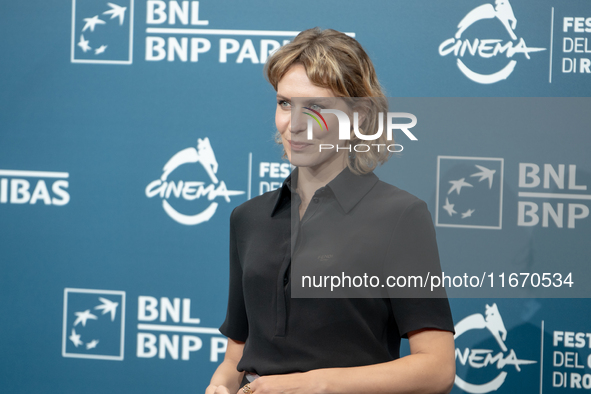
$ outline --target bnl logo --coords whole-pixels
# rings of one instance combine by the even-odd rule
[[[112,360],[123,360],[124,354],[125,291],[118,291],[83,289],[65,288],[64,293],[64,305],[62,351],[62,356],[67,357]]]
[[[72,0],[71,63],[109,64],[132,64],[133,40],[133,0],[112,0],[113,2],[90,0]]]
[[[438,156],[436,199],[436,225],[442,227],[478,228],[483,229],[502,229],[502,224],[503,158],[497,158],[448,156]]]

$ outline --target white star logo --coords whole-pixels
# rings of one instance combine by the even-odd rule
[[[95,17],[90,18],[86,18],[82,19],[87,23],[83,26],[82,32],[86,31],[88,28],[92,32],[94,32],[94,29],[97,24],[105,24],[107,23],[102,20],[100,20],[98,15],[93,16]]]
[[[86,344],[86,348],[89,349],[91,349],[96,348],[96,347],[99,342],[99,340],[95,339],[90,342]]]
[[[482,180],[488,179],[489,183],[489,189],[493,188],[492,187],[493,179],[493,175],[495,174],[496,170],[492,170],[482,166],[476,165],[475,166],[482,171],[469,175],[472,177],[480,176],[479,182],[484,181]]]
[[[89,309],[83,312],[74,312],[77,317],[77,318],[74,322],[74,326],[78,325],[80,322],[85,327],[87,320],[90,319],[97,320],[97,316],[91,314]]]
[[[76,347],[84,343],[80,340],[80,338],[81,336],[75,332],[75,329],[72,329],[72,333],[69,337],[69,338],[73,343],[75,346]]]
[[[90,42],[87,40],[85,40],[83,35],[81,35],[80,40],[77,45],[85,52],[92,49],[88,44]]]
[[[116,313],[117,308],[119,304],[118,302],[114,302],[102,297],[99,297],[99,299],[102,303],[102,304],[95,307],[94,309],[101,310],[103,315],[110,312],[111,314],[111,321],[114,321]]]
[[[122,25],[124,20],[125,12],[127,8],[128,7],[122,7],[118,5],[108,2],[110,3],[106,3],[112,8],[109,10],[102,13],[104,14],[111,15],[111,19],[118,17],[119,17],[120,26],[121,25]]]
[[[470,217],[473,215],[471,214],[475,212],[475,209],[468,209],[467,211],[461,214],[461,218],[463,219],[469,217]]]
[[[101,45],[99,48],[95,49],[95,54],[97,55],[103,53],[107,47],[107,45]]]
[[[447,194],[450,194],[455,190],[459,196],[462,187],[466,186],[470,187],[474,187],[472,185],[466,182],[465,183],[465,178],[461,178],[461,179],[453,181],[449,181],[452,185]]]
[[[443,207],[448,213],[451,217],[454,213],[458,213],[454,210],[454,205],[456,204],[450,204],[450,203],[447,197],[446,199],[446,203]]]

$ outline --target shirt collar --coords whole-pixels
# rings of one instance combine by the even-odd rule
[[[354,175],[347,166],[343,171],[327,184],[327,188],[330,188],[339,204],[347,214],[372,188],[379,179],[373,172],[363,175]],[[295,193],[295,188],[291,185],[297,185],[297,176],[298,170],[296,167],[283,183],[270,216],[274,216],[291,202],[291,193]]]

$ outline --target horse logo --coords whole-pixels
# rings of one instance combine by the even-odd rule
[[[200,163],[208,174],[212,182],[216,184],[219,182],[215,174],[218,169],[218,164],[216,160],[215,155],[208,138],[207,137],[203,139],[198,138],[197,149],[193,147],[187,148],[182,150],[177,153],[167,162],[163,168],[163,173],[161,177],[161,181],[166,181],[170,173],[183,164],[194,163]]]
[[[504,342],[506,340],[507,332],[500,314],[497,307],[496,303],[493,303],[492,306],[486,305],[485,313],[486,317],[481,314],[474,314],[467,317],[460,321],[455,327],[456,332],[455,339],[468,330],[477,329],[488,329],[495,339],[503,351],[507,351],[507,348]]]
[[[214,183],[218,183],[217,177],[215,175],[218,169],[218,164],[216,160],[214,152],[211,146],[208,138],[207,137],[203,139],[198,139],[198,145],[197,145],[199,161],[210,177]]]
[[[495,0],[494,5],[490,3],[483,4],[473,9],[464,16],[457,26],[458,29],[454,36],[443,41],[439,47],[439,55],[446,56],[453,53],[456,58],[457,66],[464,75],[475,82],[483,84],[492,84],[507,79],[514,70],[517,63],[516,59],[511,59],[504,67],[497,71],[489,74],[482,74],[471,69],[461,60],[466,54],[487,59],[499,55],[505,55],[509,60],[516,54],[523,54],[526,59],[530,59],[529,53],[543,51],[547,49],[528,47],[522,37],[518,37],[514,31],[518,23],[509,0]],[[505,28],[511,39],[508,43],[496,38],[485,39],[475,38],[471,40],[466,38],[462,39],[462,35],[469,27],[478,22],[486,19],[497,19]]]
[[[458,30],[455,36],[458,40],[460,38],[462,33],[469,27],[476,22],[485,19],[492,19],[496,17],[504,26],[513,40],[517,40],[517,37],[514,32],[517,22],[511,5],[508,0],[495,0],[495,7],[490,4],[484,4],[475,8],[471,11],[462,19],[458,25]]]

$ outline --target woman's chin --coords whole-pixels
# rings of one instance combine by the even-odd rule
[[[308,167],[314,164],[314,160],[310,160],[312,159],[308,155],[300,153],[296,153],[292,151],[290,155],[288,155],[288,159],[293,166],[300,167]]]

